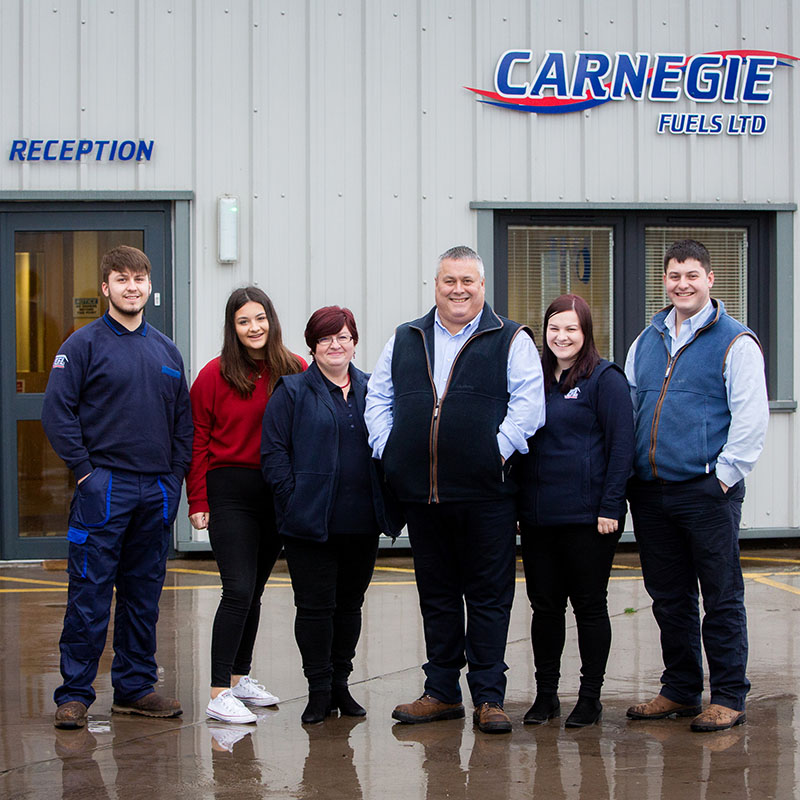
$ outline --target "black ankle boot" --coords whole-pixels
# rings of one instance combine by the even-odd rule
[[[598,699],[579,696],[577,703],[565,722],[565,728],[577,728],[590,726],[600,721],[602,714],[602,705]]]
[[[309,691],[309,699],[306,707],[301,716],[301,720],[302,724],[315,724],[323,722],[326,716],[330,715],[331,697],[331,690]]]
[[[535,725],[542,724],[553,718],[560,716],[560,702],[556,694],[543,693],[539,692],[537,695],[533,704],[526,713],[523,719],[523,723],[527,725]]]
[[[362,717],[366,716],[366,711],[350,694],[349,687],[346,685],[335,685],[332,687],[331,700],[331,711],[339,710],[342,716],[357,717]]]

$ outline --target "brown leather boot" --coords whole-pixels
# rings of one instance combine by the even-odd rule
[[[632,706],[626,712],[627,718],[638,720],[654,720],[663,719],[674,715],[680,717],[694,716],[700,713],[702,707],[693,705],[688,705],[675,702],[659,694],[650,701]]]
[[[724,730],[746,723],[746,715],[744,711],[740,711],[717,704],[711,704],[693,720],[690,726],[691,730],[697,732],[712,732]]]
[[[128,702],[113,702],[112,707],[112,712],[163,718],[170,718],[180,716],[182,711],[179,701],[175,699],[163,697],[154,691],[134,701]]]
[[[398,705],[391,714],[393,718],[407,724],[423,723],[441,720],[459,719],[465,716],[463,704],[459,703],[452,704],[444,702],[424,693],[420,698],[411,703]]]
[[[54,720],[54,724],[55,728],[70,730],[81,728],[85,726],[87,721],[87,706],[79,701],[69,701],[60,705],[55,713]]]
[[[492,702],[484,702],[475,709],[473,715],[473,722],[483,733],[509,733],[512,729],[512,724],[510,719],[502,707],[498,703]]]

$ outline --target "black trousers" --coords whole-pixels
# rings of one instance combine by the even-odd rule
[[[561,657],[565,641],[565,618],[568,599],[576,618],[581,666],[580,695],[596,699],[600,697],[611,641],[611,629],[607,607],[607,587],[614,554],[624,524],[621,520],[619,531],[612,534],[600,534],[595,525],[521,526],[521,546],[528,595],[533,611],[531,633],[537,691],[543,693],[556,693],[559,685]]]
[[[506,686],[505,648],[515,585],[515,504],[513,498],[500,498],[492,501],[456,502],[433,504],[407,504],[405,508],[424,629],[427,659],[423,667],[426,676],[425,692],[449,704],[462,701],[459,680],[461,668],[468,663],[467,680],[474,705],[489,702],[503,703]]]
[[[284,544],[296,605],[295,636],[301,654],[304,674],[308,682],[309,691],[325,691],[333,685],[346,685],[352,669],[352,662],[361,631],[361,609],[373,572],[377,554],[379,534],[334,534],[325,542],[308,541],[286,536]]]
[[[222,596],[213,622],[211,653],[211,686],[228,688],[232,674],[247,675],[250,671],[253,650],[259,622],[262,592],[282,547],[276,526],[271,492],[257,469],[230,467],[212,470],[207,473],[207,489],[210,511],[209,538],[222,580]]]

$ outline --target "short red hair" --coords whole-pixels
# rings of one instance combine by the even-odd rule
[[[354,345],[358,343],[358,333],[354,316],[350,309],[337,306],[328,306],[319,309],[312,314],[307,323],[304,336],[312,356],[315,352],[319,339],[328,336],[334,336],[340,332],[343,327],[347,327],[353,339]]]

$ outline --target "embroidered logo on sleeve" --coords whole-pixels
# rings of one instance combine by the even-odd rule
[[[54,369],[64,369],[68,362],[68,357],[64,354],[56,354],[52,367]]]
[[[565,394],[565,399],[578,399],[580,394],[580,387],[575,387]]]

